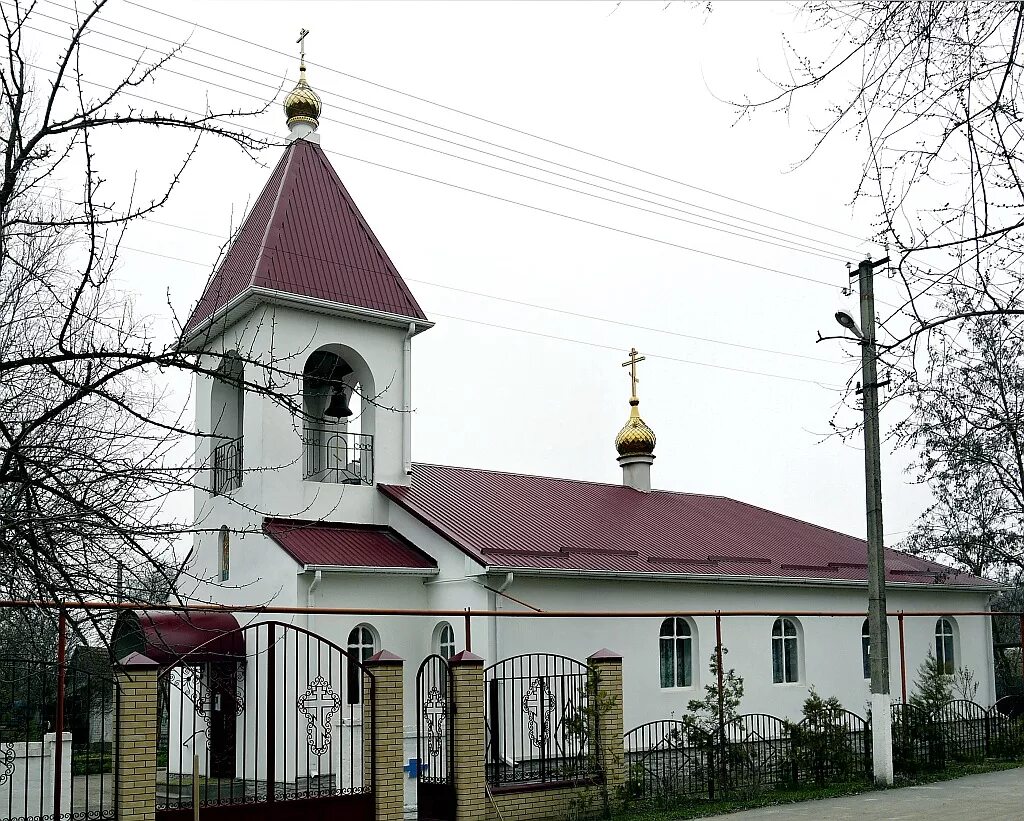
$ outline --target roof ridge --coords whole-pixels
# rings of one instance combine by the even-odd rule
[[[618,488],[640,492],[628,486],[612,482],[602,482],[594,480],[572,478],[514,471],[443,464],[432,462],[421,462],[413,461],[413,467],[432,467],[453,470],[530,478],[614,488]],[[729,498],[720,495],[696,493],[684,491],[673,491],[656,489],[649,492],[659,494],[663,493],[704,498]]]

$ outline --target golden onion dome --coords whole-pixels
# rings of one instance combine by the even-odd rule
[[[653,431],[641,418],[638,410],[639,400],[634,396],[629,403],[631,407],[630,416],[627,422],[616,436],[615,447],[620,456],[652,455],[656,444],[656,437]]]
[[[320,98],[307,82],[305,74],[306,69],[304,65],[300,65],[300,78],[296,86],[286,97],[284,101],[284,109],[289,127],[296,123],[309,123],[314,129],[318,127],[318,119],[321,112],[321,102]]]

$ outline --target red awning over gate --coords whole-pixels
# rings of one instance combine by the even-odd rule
[[[126,611],[119,616],[115,626],[112,640],[116,659],[123,658],[132,652],[138,652],[161,664],[173,664],[180,659],[189,664],[216,661],[242,661],[246,656],[244,636],[235,617],[231,613],[203,612],[179,613],[175,612],[141,613]]]

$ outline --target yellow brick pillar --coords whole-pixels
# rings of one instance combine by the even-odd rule
[[[462,651],[448,660],[452,672],[453,730],[454,785],[456,797],[456,821],[485,821],[487,814],[485,759],[486,734],[485,729],[483,659],[469,651]]]
[[[364,686],[363,710],[364,726],[368,728],[371,709],[374,730],[373,734],[364,733],[364,748],[372,742],[372,757],[368,760],[364,758],[364,775],[372,765],[375,802],[375,821],[402,821],[404,812],[403,748],[404,738],[403,659],[384,649],[362,664],[373,677],[374,684],[372,701],[368,698],[369,688]]]
[[[159,665],[141,653],[131,653],[119,662],[116,672],[116,717],[117,739],[115,753],[115,780],[118,799],[117,821],[154,821],[156,812],[156,761],[157,739],[157,674]]]
[[[588,662],[594,672],[596,695],[595,735],[597,762],[603,773],[611,802],[615,804],[626,779],[626,769],[624,743],[622,658],[620,654],[603,648],[590,656]]]

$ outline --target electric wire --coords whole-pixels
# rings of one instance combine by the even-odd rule
[[[863,238],[842,230],[799,218],[759,205],[625,163],[567,144],[548,138],[404,91],[322,64],[307,60],[308,65],[342,76],[490,125],[637,172],[647,175],[738,204],[862,242]],[[186,24],[289,59],[295,59],[293,55],[253,41],[145,5],[134,0],[122,0],[127,4]]]
[[[411,177],[531,210],[597,228],[712,258],[831,288],[838,287],[834,283],[745,260],[735,258],[660,238],[572,215],[472,188],[360,157],[333,149],[321,149],[326,153]],[[119,93],[147,102],[168,107],[183,113],[199,117],[206,117],[203,113],[164,101],[156,100],[125,89]],[[211,117],[209,122],[218,122],[235,129],[241,135],[250,137],[254,134],[278,140],[278,135],[252,126],[243,129],[237,124]],[[112,87],[89,80],[82,80],[83,84],[111,91]],[[26,62],[26,66],[45,73],[56,74],[54,70]]]
[[[454,159],[606,202],[688,224],[776,247],[808,254],[835,261],[846,261],[847,256],[823,248],[819,248],[697,213],[584,180],[480,149],[343,107],[339,107],[342,111],[444,143],[538,171],[662,208],[728,227],[724,228],[676,216],[618,200],[532,176],[398,137],[355,124],[327,116],[320,116],[321,121],[339,125],[381,138],[397,142]],[[266,98],[259,95],[226,86],[220,83],[183,72],[164,66],[161,71],[211,87],[265,102]],[[856,256],[856,251],[758,223],[750,222],[757,225],[824,245],[829,245]],[[135,63],[135,58],[83,41],[82,46]],[[251,78],[225,72],[221,72],[253,84],[274,90],[276,95],[280,87]],[[100,35],[138,48],[149,49],[144,45],[102,32],[95,32]],[[24,29],[55,37],[62,35],[24,24]],[[215,72],[213,67],[178,56],[174,58]],[[41,17],[59,22],[68,22],[40,13]],[[745,220],[732,214],[723,214],[734,219]],[[739,233],[728,228],[734,228],[747,233]],[[138,33],[153,36],[134,28]],[[572,169],[585,174],[590,173],[577,169]],[[544,162],[551,162],[543,158],[537,158]],[[648,192],[658,196],[664,196],[654,192]]]
[[[759,376],[815,385],[830,390],[841,390],[844,386],[827,384],[818,380],[750,369],[741,368],[653,353],[644,353],[650,358],[743,374]],[[446,319],[543,338],[606,350],[621,351],[621,347],[506,325],[437,312],[430,310],[431,315]],[[147,255],[201,267],[208,268],[208,264],[173,255],[129,246],[121,245],[120,250]],[[829,360],[829,364],[842,364]],[[560,313],[559,309],[547,309]]]
[[[756,221],[727,212],[720,211],[629,183],[611,178],[507,146],[389,109],[380,107],[362,100],[320,88],[321,94],[353,102],[363,106],[442,131],[459,136],[551,165],[665,199],[703,211],[743,222],[773,231],[777,234],[785,234],[835,249],[845,254],[859,256],[861,252],[823,240]],[[742,230],[753,231],[745,226],[739,226],[709,217],[642,198],[635,195],[598,185],[592,182],[542,168],[447,139],[357,111],[338,106],[342,111],[436,140],[458,146],[465,149],[517,164],[604,190],[643,201],[713,222],[718,222]],[[239,66],[249,71],[256,71],[278,80],[278,76],[272,72],[203,50],[189,44],[178,41],[113,20],[102,19],[97,22],[134,32],[143,36],[173,44],[176,49],[186,49],[230,64]],[[282,87],[282,83],[272,84],[231,72],[177,55],[174,59],[223,75],[229,76],[279,92]],[[147,49],[151,47],[92,28],[93,33],[139,48]],[[73,8],[62,5],[54,0],[43,0],[49,4],[63,10],[74,12]],[[71,22],[36,11],[37,16],[63,23]],[[323,116],[324,121],[356,128],[360,127]],[[173,73],[213,85],[218,84],[173,71]],[[126,59],[133,59],[123,55],[117,54]],[[247,93],[229,89],[236,93]],[[248,95],[262,99],[255,95]]]

